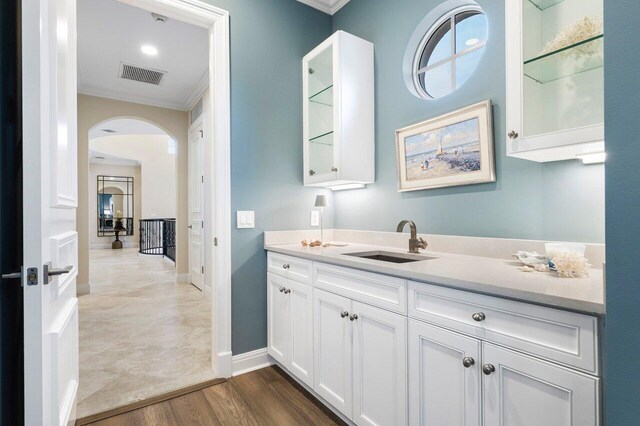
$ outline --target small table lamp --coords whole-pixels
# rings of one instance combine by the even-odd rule
[[[315,207],[319,207],[320,213],[321,240],[323,244],[324,242],[323,227],[323,208],[328,206],[328,204],[327,199],[325,195],[317,195],[315,201]]]

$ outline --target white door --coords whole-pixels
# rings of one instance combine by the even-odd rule
[[[287,363],[288,327],[288,320],[289,316],[287,299],[284,293],[287,282],[286,278],[272,273],[267,273],[268,297],[268,353],[277,361],[284,365]]]
[[[421,322],[410,319],[408,329],[409,425],[477,426],[481,425],[481,344],[479,340]],[[485,423],[491,425],[497,423]]]
[[[489,368],[488,375],[483,375],[484,401],[485,425],[570,426],[590,426],[599,424],[599,379],[594,377],[483,342],[483,370]]]
[[[78,347],[78,304],[76,296],[77,250],[76,216],[77,194],[76,26],[75,0],[33,0],[22,2],[21,18],[22,34],[23,165],[24,253],[24,367],[25,425],[65,425],[74,423],[79,374]],[[45,272],[46,268],[54,273],[50,276]],[[60,269],[66,266],[71,266],[67,271]]]
[[[407,367],[406,354],[407,318],[378,308],[353,301],[349,319],[353,322],[353,421],[360,425],[405,425],[407,421]]]
[[[189,215],[190,219],[189,224],[189,260],[190,282],[203,291],[204,259],[203,234],[203,222],[204,214],[203,210],[204,202],[204,170],[203,166],[204,156],[204,129],[203,120],[199,119],[189,128],[189,161],[188,165],[189,175]]]
[[[308,385],[313,387],[313,378],[312,374],[313,368],[313,306],[312,287],[307,284],[303,284],[292,280],[288,280],[284,294],[287,299],[289,316],[289,359],[287,365],[291,372]]]
[[[351,417],[352,413],[352,328],[349,318],[351,303],[349,299],[320,290],[314,288],[314,389],[318,394],[346,416]]]

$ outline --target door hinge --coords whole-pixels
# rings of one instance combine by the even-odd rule
[[[218,241],[217,237],[214,237],[214,246],[218,246]]]
[[[204,266],[201,266],[201,273],[204,274]]]
[[[202,139],[204,134],[203,130],[200,130],[200,136]]]
[[[201,225],[202,230],[204,227],[204,223],[202,220]]]
[[[204,176],[201,176],[201,183],[204,183]]]

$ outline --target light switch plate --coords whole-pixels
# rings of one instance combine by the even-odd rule
[[[312,210],[311,213],[311,221],[310,226],[315,227],[321,226],[320,225],[320,212],[317,210]]]
[[[237,229],[242,229],[255,228],[255,215],[254,211],[237,211]]]

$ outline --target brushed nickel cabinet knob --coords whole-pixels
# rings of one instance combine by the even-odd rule
[[[285,291],[285,288],[284,287],[280,287],[279,289],[279,293],[280,291],[281,293]]]
[[[341,315],[341,318],[345,318],[349,316],[349,313],[346,311],[342,311],[340,315]]]
[[[491,364],[484,364],[482,368],[482,370],[485,375],[489,375],[495,372],[495,367]]]
[[[310,171],[309,169],[309,175],[313,176],[314,174],[315,176],[315,171],[311,169]]]
[[[469,368],[475,364],[475,362],[474,358],[470,357],[464,357],[462,361],[463,365],[465,368]]]
[[[286,289],[285,287],[284,292],[284,294],[290,294],[291,292],[291,290],[290,289]]]
[[[508,137],[511,139],[515,139],[518,138],[519,134],[515,131],[513,130],[508,133]]]
[[[472,319],[477,322],[481,322],[485,320],[486,318],[485,314],[481,312],[477,312],[479,313],[475,313],[472,315]]]
[[[354,321],[358,319],[358,315],[357,314],[353,314],[348,318],[352,321]]]

